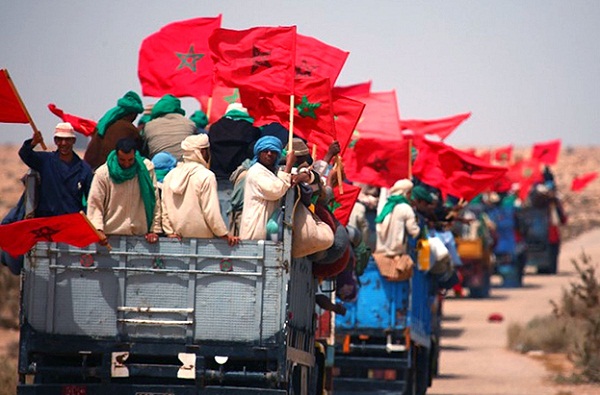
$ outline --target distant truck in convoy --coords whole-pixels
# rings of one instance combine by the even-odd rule
[[[335,322],[336,347],[335,352],[333,389],[335,394],[373,394],[379,391],[408,395],[425,394],[438,370],[441,307],[442,299],[438,292],[436,282],[426,268],[419,265],[415,245],[411,244],[409,250],[415,263],[411,278],[405,281],[389,282],[381,274],[372,256],[359,280],[361,285],[355,302],[343,304],[348,309],[344,316],[337,315]],[[374,210],[369,210],[366,214],[374,233]]]
[[[291,191],[285,198],[283,222],[280,241],[243,241],[234,248],[221,239],[182,239],[161,238],[157,244],[148,244],[143,237],[125,236],[109,236],[112,251],[95,244],[82,248],[51,242],[38,243],[26,256],[22,277],[21,320],[17,394],[71,395],[122,394],[316,394],[320,371],[315,362],[315,330],[314,319],[316,286],[310,260],[291,258],[292,239],[291,230],[293,195]]]

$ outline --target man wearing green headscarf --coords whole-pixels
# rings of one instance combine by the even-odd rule
[[[160,204],[157,192],[154,166],[150,160],[143,158],[135,148],[135,142],[127,137],[118,141],[115,149],[109,155],[105,164],[98,168],[93,179],[88,200],[88,216],[91,222],[97,230],[107,235],[146,235],[146,239],[151,243],[158,241],[157,233],[161,233],[160,214]]]
[[[185,111],[181,106],[181,100],[171,94],[167,94],[160,99],[153,107],[150,115],[151,120],[146,123],[144,127],[144,133],[145,141],[149,158],[152,159],[157,153],[165,151],[170,153],[179,161],[182,159],[183,151],[181,147],[181,142],[188,136],[195,134],[196,130],[196,126],[193,121],[185,117]]]
[[[375,220],[376,226],[377,241],[375,253],[381,253],[389,257],[404,254],[406,253],[407,234],[415,238],[419,234],[420,228],[417,222],[415,213],[407,198],[413,186],[412,182],[407,179],[403,179],[396,182],[389,191],[389,195],[385,204]]]
[[[133,139],[136,143],[137,150],[142,147],[142,138],[137,128],[133,123],[138,114],[142,113],[143,109],[142,101],[137,93],[130,91],[117,101],[117,106],[109,110],[99,121],[97,125],[96,131],[93,135],[84,155],[84,159],[94,170],[104,163],[109,153],[115,148],[116,142],[123,138],[127,137]]]

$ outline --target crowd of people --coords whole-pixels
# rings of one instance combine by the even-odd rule
[[[399,180],[389,189],[363,185],[347,226],[340,224],[332,213],[334,189],[341,180],[332,176],[332,159],[341,152],[338,142],[332,143],[323,159],[312,158],[305,141],[297,137],[289,141],[289,131],[276,122],[259,128],[253,125],[254,120],[240,103],[232,103],[220,119],[209,126],[206,114],[199,110],[187,117],[179,99],[171,95],[165,95],[153,105],[143,106],[140,96],[130,90],[100,119],[82,160],[74,150],[76,134],[71,124],[62,122],[55,126],[54,139],[57,149],[53,153],[33,150],[43,140],[40,133],[25,141],[19,151],[22,161],[38,173],[38,193],[34,216],[38,218],[85,211],[105,246],[110,235],[142,235],[150,243],[156,243],[161,235],[170,238],[221,238],[233,247],[242,240],[276,239],[281,226],[280,214],[281,200],[290,188],[296,189],[298,202],[311,212],[303,217],[294,232],[305,237],[303,245],[315,247],[294,255],[309,256],[319,277],[336,277],[346,271],[344,299],[349,300],[356,296],[358,267],[365,266],[365,248],[372,251],[378,262],[392,262],[401,258],[417,259],[416,251],[420,240],[430,240],[431,270],[445,289],[456,285],[458,277],[454,268],[461,265],[453,238],[465,232],[464,225],[480,224],[485,231],[484,240],[497,256],[518,260],[518,201],[511,191],[487,193],[468,203],[449,197],[444,201],[440,191],[413,178]],[[567,220],[555,193],[550,199],[555,210],[551,224],[556,227]],[[2,261],[18,274],[23,260],[3,253]],[[549,175],[534,191],[556,191]],[[2,223],[20,220],[15,210]],[[559,242],[558,233],[554,232],[554,246]]]

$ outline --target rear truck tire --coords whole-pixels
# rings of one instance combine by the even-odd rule
[[[412,361],[411,366],[407,371],[406,384],[403,395],[425,395],[430,382],[431,374],[431,366],[429,349],[424,347],[419,347],[414,344],[411,344],[411,357]]]
[[[482,284],[479,286],[469,288],[469,296],[476,299],[487,298],[490,296],[491,282],[491,276],[489,272],[483,275]]]

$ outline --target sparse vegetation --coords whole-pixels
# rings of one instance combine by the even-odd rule
[[[528,352],[534,350],[538,350],[548,353],[565,353],[575,366],[575,371],[566,376],[559,377],[559,381],[584,382],[600,382],[600,280],[598,276],[597,267],[586,254],[582,252],[581,259],[571,261],[578,275],[577,280],[570,283],[570,288],[565,290],[559,303],[550,301],[554,308],[553,314],[548,316],[535,318],[525,326],[517,324],[511,324],[508,329],[508,348],[521,352]]]

